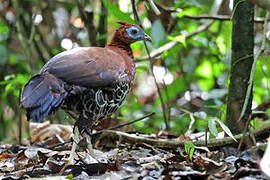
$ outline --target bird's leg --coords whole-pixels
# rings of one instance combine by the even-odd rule
[[[89,132],[84,132],[83,134],[83,138],[84,136],[86,138],[87,148],[89,152],[89,153],[91,156],[91,157],[95,159],[95,156],[93,148],[91,141],[91,136]]]
[[[77,145],[77,144],[79,141],[79,137],[80,135],[78,127],[75,125],[74,130],[74,134],[72,147],[69,159],[68,164],[72,164],[73,166],[74,162],[74,156]]]

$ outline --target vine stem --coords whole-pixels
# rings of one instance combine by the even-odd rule
[[[248,103],[249,100],[253,82],[255,69],[257,60],[263,51],[264,51],[265,47],[266,38],[267,26],[267,20],[269,17],[269,12],[267,11],[265,18],[264,24],[263,27],[263,37],[261,46],[258,52],[255,56],[250,75],[249,82],[248,82],[249,84],[247,90],[245,99],[244,103],[239,120],[237,121],[240,121],[243,117],[245,113]],[[246,124],[243,134],[243,135],[238,146],[238,150],[240,150],[244,140],[246,134],[251,120],[252,119],[250,115]]]
[[[157,88],[158,93],[161,103],[162,111],[165,124],[166,128],[166,130],[168,130],[170,129],[166,114],[166,108],[161,92],[161,90],[158,84],[155,76],[153,71],[153,67],[154,61],[150,54],[150,52],[145,40],[144,39],[144,43],[145,47],[148,57],[150,63],[149,64],[150,71],[153,77],[154,77],[154,81]],[[136,4],[135,0],[131,0],[132,4],[133,13],[135,18],[135,21],[141,26],[142,30],[143,28],[141,21],[140,21],[136,6]]]
[[[259,50],[256,54],[254,58],[250,75],[249,79],[248,86],[244,103],[241,113],[240,117],[239,117],[238,121],[240,121],[243,117],[247,108],[248,103],[250,96],[251,91],[253,82],[255,69],[256,67],[256,63],[258,58],[264,50],[265,48],[266,37],[267,25],[267,20],[269,17],[269,12],[267,12],[266,15],[263,27],[263,38],[261,46]]]

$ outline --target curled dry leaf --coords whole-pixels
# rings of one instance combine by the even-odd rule
[[[40,142],[45,140],[51,137],[56,136],[59,138],[61,138],[65,141],[69,140],[72,133],[72,126],[68,125],[54,124],[50,124],[50,122],[48,121],[44,121],[46,122],[40,123],[30,122],[30,132],[31,142]]]
[[[14,163],[13,163],[9,161],[1,161],[0,164],[0,171],[3,172],[10,172],[14,170],[15,168]]]

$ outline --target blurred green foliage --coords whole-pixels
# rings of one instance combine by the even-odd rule
[[[161,93],[166,105],[166,112],[172,132],[176,134],[182,134],[186,132],[190,122],[190,114],[182,111],[180,107],[193,114],[196,121],[192,128],[194,130],[203,131],[208,127],[213,136],[217,136],[218,131],[225,130],[222,124],[224,117],[231,53],[231,21],[222,21],[216,20],[206,30],[186,39],[186,35],[197,31],[200,26],[212,20],[206,19],[193,19],[185,16],[205,14],[210,15],[221,14],[230,16],[231,12],[228,3],[219,4],[217,0],[206,1],[202,0],[163,1],[157,0],[158,6],[162,13],[160,16],[155,15],[148,3],[143,1],[137,1],[138,11],[146,32],[152,37],[153,42],[148,44],[149,49],[153,51],[172,41],[176,41],[180,43],[156,58],[155,67],[161,68],[156,75],[163,74],[158,82],[162,89]],[[105,36],[109,40],[113,32],[118,26],[115,21],[120,20],[134,23],[131,5],[129,1],[111,1],[107,0],[90,2],[82,0],[77,1],[26,1],[20,1],[21,5],[17,10],[12,1],[0,1],[2,9],[0,15],[0,100],[0,140],[7,140],[7,137],[18,138],[18,123],[21,118],[25,127],[25,112],[19,108],[19,95],[22,88],[32,75],[36,74],[46,61],[56,54],[65,50],[65,46],[61,45],[63,38],[72,41],[72,47],[92,45],[88,38],[88,33],[80,16],[77,2],[81,3],[84,11],[88,14],[92,13],[98,40]],[[147,133],[157,132],[165,128],[161,107],[161,103],[149,71],[148,60],[136,62],[137,71],[134,89],[130,94],[118,114],[118,118],[127,121],[140,117],[149,112],[156,112],[155,116],[142,122],[138,122],[133,125],[136,131]],[[259,104],[265,101],[269,96],[269,78],[270,64],[267,55],[262,55],[258,61],[254,81],[254,104]],[[101,1],[108,10],[107,25],[108,34],[99,34],[97,28],[101,13]],[[136,58],[146,56],[146,52],[142,42],[137,42],[131,46]],[[69,118],[65,113],[61,112],[46,118],[58,122],[66,123]],[[256,23],[256,45],[260,45],[262,33],[262,24]],[[23,48],[22,43],[27,41],[31,47]],[[165,77],[173,77],[173,81],[166,83]],[[23,15],[18,19],[16,14],[19,9]],[[42,18],[39,23],[37,18]],[[24,41],[19,40],[22,36]]]

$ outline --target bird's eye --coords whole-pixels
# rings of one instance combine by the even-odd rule
[[[130,32],[135,35],[136,33],[137,35],[137,30],[135,29],[134,29]]]

